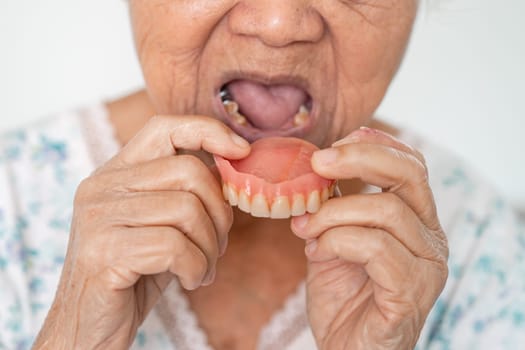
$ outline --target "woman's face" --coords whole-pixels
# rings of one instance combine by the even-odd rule
[[[196,114],[213,116],[223,121],[238,133],[250,140],[272,135],[298,136],[324,147],[368,121],[381,100],[403,56],[417,8],[417,0],[152,0],[130,0],[131,15],[138,55],[144,74],[149,94],[158,112],[164,114]],[[235,101],[239,111],[234,113],[231,101]]]

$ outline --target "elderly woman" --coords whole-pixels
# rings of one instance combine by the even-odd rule
[[[0,348],[13,349],[159,349],[477,349],[514,348],[525,342],[524,283],[525,233],[513,210],[458,160],[416,136],[374,120],[373,115],[402,59],[417,9],[417,0],[355,1],[131,0],[129,4],[137,51],[146,82],[146,90],[120,100],[68,113],[2,136],[0,166]]]

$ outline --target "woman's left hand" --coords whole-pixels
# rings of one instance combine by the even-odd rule
[[[448,274],[447,262],[448,254],[447,240],[439,222],[432,193],[429,186],[425,161],[420,153],[389,135],[372,129],[360,129],[326,150],[316,152],[312,159],[313,170],[322,176],[334,179],[360,178],[363,182],[382,188],[382,193],[349,195],[334,198],[326,202],[316,214],[309,214],[292,219],[292,229],[296,235],[307,240],[306,253],[308,258],[307,299],[310,325],[320,349],[410,349],[414,347],[429,312],[443,288]]]

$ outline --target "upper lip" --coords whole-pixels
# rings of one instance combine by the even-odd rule
[[[249,80],[266,85],[282,85],[286,84],[293,85],[302,89],[311,97],[310,85],[309,80],[302,76],[290,74],[265,74],[255,71],[227,71],[221,77],[219,85],[215,87],[215,94],[218,94],[223,86],[234,80]]]

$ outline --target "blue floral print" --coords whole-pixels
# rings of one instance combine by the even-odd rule
[[[60,115],[31,126],[3,134],[0,138],[0,349],[29,349],[41,326],[52,302],[64,260],[67,245],[74,193],[80,181],[91,173],[96,166],[90,153],[89,140],[81,118],[102,118],[109,124],[104,115],[97,116],[84,110]],[[416,349],[517,349],[525,345],[525,223],[513,208],[461,161],[441,149],[405,132],[401,137],[421,150],[427,159],[431,182],[443,227],[448,236],[450,248],[449,277],[446,287],[429,315]],[[176,349],[158,316],[152,313],[137,334],[133,349]],[[103,107],[98,106],[91,110],[104,111]],[[316,349],[313,341],[307,349]]]

